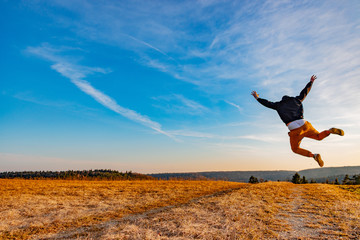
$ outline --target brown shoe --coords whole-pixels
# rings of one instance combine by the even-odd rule
[[[317,163],[318,163],[320,167],[323,167],[324,166],[324,162],[322,161],[321,156],[320,154],[314,154],[313,158],[314,158]]]
[[[344,136],[344,131],[341,129],[336,128],[332,128],[328,130],[333,134],[336,134],[342,136]]]

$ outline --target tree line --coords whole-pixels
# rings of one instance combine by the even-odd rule
[[[342,184],[345,185],[360,185],[360,173],[359,175],[355,175],[351,178],[350,179],[349,175],[345,175],[344,179],[342,180]],[[305,176],[301,177],[298,173],[295,173],[292,178],[291,182],[295,184],[299,184],[316,183],[312,178],[309,183]],[[251,183],[256,184],[254,183],[264,182],[264,180],[260,178],[260,182],[256,177],[252,176],[251,175],[248,182]],[[331,182],[327,179],[325,183],[330,184],[340,185],[338,178],[335,178],[335,180]]]
[[[147,175],[136,173],[131,172],[133,171],[120,172],[115,170],[99,169],[94,170],[84,170],[52,171],[33,171],[11,172],[0,172],[0,179],[13,179],[17,178],[22,179],[48,179],[71,180],[152,180],[156,178]]]
[[[360,185],[360,173],[359,175],[355,175],[351,178],[350,179],[349,175],[345,175],[344,179],[342,180],[342,184],[345,185]],[[298,173],[295,173],[295,174],[292,179],[292,183],[297,184],[304,184],[309,183],[305,176],[302,177],[302,179]],[[339,179],[337,178],[336,177],[334,181],[329,181],[327,178],[325,182],[327,184],[331,184],[340,185]],[[313,180],[312,179],[310,183],[315,183],[317,182]]]

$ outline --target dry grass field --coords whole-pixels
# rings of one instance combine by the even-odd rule
[[[118,219],[130,214],[139,213],[155,208],[188,202],[190,199],[241,186],[241,184],[221,181],[87,181],[65,180],[6,180],[0,179],[0,239],[19,239],[36,238],[42,234],[56,233],[65,229],[89,226],[114,219]]]
[[[252,185],[219,181],[72,181],[50,180],[0,180],[0,239],[360,239],[360,188],[319,184],[294,185],[290,183],[272,182]]]

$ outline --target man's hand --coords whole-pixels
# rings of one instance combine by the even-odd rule
[[[251,95],[254,96],[255,99],[258,99],[259,98],[259,94],[255,91],[252,91]]]
[[[310,80],[312,83],[316,80],[314,79],[317,79],[316,75],[313,75]]]

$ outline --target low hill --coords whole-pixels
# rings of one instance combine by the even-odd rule
[[[345,167],[329,167],[312,169],[302,170],[298,172],[300,175],[304,175],[305,176],[308,178],[314,178],[335,176],[340,175],[344,175],[348,174],[350,176],[360,173],[360,166],[347,166]]]
[[[167,179],[165,180],[177,178],[186,179],[206,179],[221,180],[225,180],[237,182],[247,182],[251,176],[255,176],[259,179],[274,181],[281,180],[279,181],[290,180],[295,171],[221,171],[219,172],[205,172],[183,173],[168,173],[150,174],[150,176],[161,179]]]
[[[290,181],[292,177],[297,171],[220,171],[218,172],[214,171],[212,172],[201,172],[179,173],[167,173],[149,174],[150,176],[161,179],[170,179],[174,178],[191,179],[206,179],[225,180],[237,182],[247,182],[251,176],[261,179],[271,181]],[[338,178],[340,182],[344,177],[347,173],[350,177],[357,174],[360,174],[360,166],[349,166],[345,167],[330,167],[311,169],[302,170],[297,172],[302,176],[304,176],[308,179],[312,179],[318,182],[325,182],[327,178],[330,182]]]

